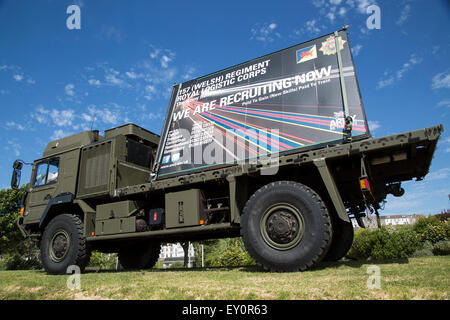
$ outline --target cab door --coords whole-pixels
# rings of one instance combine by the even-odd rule
[[[27,201],[26,208],[27,214],[24,219],[24,223],[32,223],[39,222],[42,215],[48,203],[56,194],[58,186],[59,162],[59,158],[51,158],[36,163],[33,172],[33,176],[29,193],[27,197]]]

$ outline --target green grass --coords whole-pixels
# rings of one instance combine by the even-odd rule
[[[368,262],[344,261],[333,263],[323,263],[314,269],[306,272],[290,273],[267,273],[256,267],[200,269],[169,269],[165,270],[157,269],[135,272],[89,271],[81,275],[81,290],[69,290],[66,285],[69,276],[51,276],[42,271],[0,271],[0,299],[160,299],[164,300],[183,299],[223,299],[227,300],[250,299],[278,299],[282,300],[311,299],[449,299],[450,277],[450,256],[411,258],[409,260],[389,262]],[[368,289],[366,284],[369,277],[367,269],[371,264],[380,267],[381,289]]]

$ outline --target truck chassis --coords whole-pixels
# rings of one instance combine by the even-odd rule
[[[99,250],[105,252],[118,252],[121,264],[128,269],[152,267],[158,258],[160,242],[192,241],[205,239],[242,236],[246,248],[253,259],[269,271],[291,271],[306,270],[322,260],[338,260],[346,254],[353,240],[353,230],[350,218],[359,219],[369,211],[378,214],[388,193],[400,197],[403,193],[400,183],[411,179],[421,180],[428,172],[437,143],[443,129],[442,125],[384,137],[350,142],[304,151],[296,150],[278,157],[272,157],[262,162],[237,164],[196,173],[170,178],[130,185],[120,184],[120,163],[129,167],[131,173],[144,170],[139,166],[119,160],[120,144],[110,150],[110,168],[107,187],[102,193],[82,193],[82,180],[87,180],[83,160],[88,152],[107,142],[136,140],[149,145],[156,144],[157,137],[134,125],[126,125],[115,129],[103,140],[96,135],[87,144],[85,139],[76,148],[57,150],[49,145],[47,156],[35,161],[35,167],[44,160],[75,151],[75,173],[80,165],[76,191],[60,193],[48,199],[42,214],[33,219],[27,214],[32,193],[42,187],[30,189],[23,204],[25,209],[17,222],[24,236],[31,237],[40,243],[43,262],[47,272],[57,274],[65,273],[68,265],[77,264],[83,269],[87,263],[90,250]],[[263,171],[275,168],[276,174],[267,176]]]

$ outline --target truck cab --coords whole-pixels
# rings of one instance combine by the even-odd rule
[[[98,131],[86,131],[48,143],[41,158],[35,160],[32,164],[31,178],[22,205],[21,215],[18,224],[23,234],[31,237],[39,242],[46,227],[53,218],[62,213],[85,214],[95,220],[95,209],[97,205],[109,201],[111,195],[115,189],[137,183],[145,183],[149,178],[159,140],[159,136],[145,129],[133,124],[128,124],[106,130],[104,136],[99,135]],[[23,162],[15,161],[12,183],[12,188],[19,188],[20,178]],[[83,233],[87,232],[91,235],[94,229],[86,228]]]

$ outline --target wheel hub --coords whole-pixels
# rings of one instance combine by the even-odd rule
[[[298,209],[289,204],[278,204],[270,208],[262,215],[261,224],[261,231],[263,238],[267,244],[278,250],[287,250],[294,247],[299,243],[303,236],[304,230],[304,223],[302,215]]]
[[[288,212],[284,211],[278,211],[271,214],[266,223],[266,229],[269,237],[274,241],[278,243],[285,244],[291,242],[295,237],[298,233],[299,229],[298,227],[298,223],[294,215]]]
[[[60,230],[55,233],[50,242],[49,252],[51,259],[55,262],[59,262],[63,260],[67,254],[69,250],[70,244],[70,240],[69,236],[66,231],[62,230]]]

